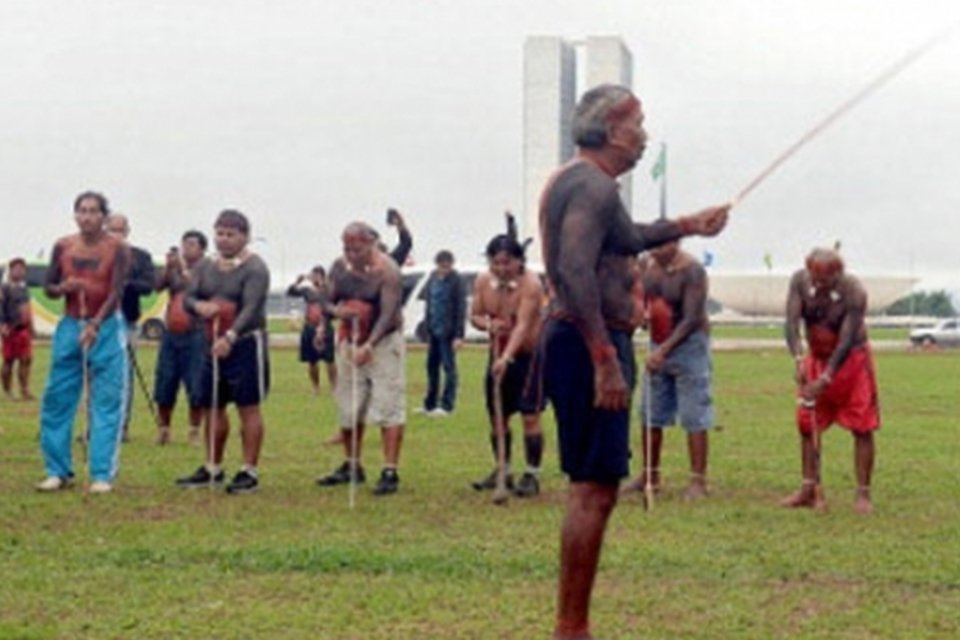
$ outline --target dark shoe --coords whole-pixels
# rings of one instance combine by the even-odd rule
[[[498,470],[495,468],[488,476],[481,480],[472,482],[471,485],[476,491],[492,490],[496,488]],[[514,488],[513,475],[508,473],[506,476],[506,485],[507,489],[512,491]]]
[[[205,465],[198,468],[192,475],[185,477],[176,480],[176,485],[185,488],[189,488],[208,487],[212,485],[222,485],[225,479],[225,473],[221,470],[215,476],[211,474]]]
[[[540,490],[539,481],[537,477],[531,473],[527,472],[522,475],[513,492],[516,497],[532,497],[538,495]]]
[[[257,490],[258,484],[258,478],[245,470],[241,470],[234,477],[226,489],[227,494],[234,494],[251,493]]]
[[[335,486],[343,484],[347,484],[351,482],[350,463],[345,461],[342,465],[329,475],[318,478],[315,482],[320,486]],[[361,484],[365,482],[365,473],[361,465],[356,468],[356,483]]]
[[[373,491],[373,495],[380,496],[396,493],[399,487],[399,477],[395,469],[383,469],[380,477]]]

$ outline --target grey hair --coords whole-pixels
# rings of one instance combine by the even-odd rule
[[[343,231],[342,236],[355,235],[359,235],[372,242],[379,239],[379,235],[376,230],[366,223],[361,221],[356,221],[347,225]]]
[[[581,98],[576,106],[572,122],[572,137],[577,146],[587,148],[601,148],[607,143],[608,135],[608,125],[617,118],[611,118],[611,112],[620,104],[629,99],[636,100],[634,94],[625,86],[610,84],[602,84],[587,91]]]

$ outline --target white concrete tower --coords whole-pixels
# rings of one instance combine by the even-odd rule
[[[518,222],[523,238],[532,236],[535,240],[528,257],[532,261],[540,261],[538,211],[541,192],[551,174],[574,154],[574,146],[569,132],[576,96],[576,60],[573,45],[562,38],[553,36],[532,36],[527,38],[524,49],[524,113],[523,118],[524,212],[518,212]]]
[[[528,254],[530,261],[540,261],[539,230],[539,199],[548,178],[562,164],[572,157],[575,150],[570,131],[577,94],[602,83],[620,84],[632,89],[633,73],[632,55],[621,38],[614,36],[589,36],[585,40],[574,42],[555,36],[532,36],[527,38],[524,49],[524,113],[523,117],[524,209],[519,217],[523,237],[533,237],[535,241]],[[632,208],[632,178],[628,175],[620,178],[621,196],[628,211]]]

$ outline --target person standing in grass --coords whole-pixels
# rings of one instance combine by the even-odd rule
[[[429,415],[440,417],[448,416],[454,409],[458,384],[456,352],[463,344],[466,314],[466,294],[464,284],[459,274],[454,268],[454,256],[449,250],[441,250],[435,256],[435,267],[424,287],[426,298],[425,327],[428,338],[428,350],[426,363],[427,375],[427,391],[421,411]],[[442,396],[440,392],[440,380],[441,366],[443,371],[444,383]]]
[[[825,507],[820,485],[819,452],[813,431],[823,432],[835,421],[852,433],[854,442],[854,468],[857,484],[854,505],[856,512],[867,515],[873,511],[870,488],[875,451],[873,434],[880,426],[878,395],[874,365],[868,342],[865,321],[867,294],[859,280],[845,272],[843,260],[837,251],[830,249],[815,249],[807,256],[805,268],[797,271],[790,281],[787,302],[786,343],[795,363],[795,377],[798,387],[798,405],[796,416],[801,443],[802,483],[800,489],[780,502],[785,507]],[[802,322],[808,349],[805,355],[800,334]]]
[[[44,289],[51,299],[65,298],[64,313],[55,330],[52,341],[50,370],[41,405],[41,445],[47,476],[37,487],[39,491],[52,492],[71,486],[74,475],[71,448],[72,430],[81,393],[87,391],[86,421],[91,483],[90,493],[107,493],[112,491],[119,464],[119,441],[122,436],[123,402],[128,366],[125,329],[119,307],[130,259],[129,249],[123,240],[105,232],[104,224],[109,215],[108,201],[102,194],[87,191],[74,200],[74,216],[79,233],[62,238],[54,244]]]
[[[0,372],[0,380],[5,395],[9,398],[13,398],[12,388],[14,368],[16,366],[21,399],[27,401],[35,399],[30,390],[30,372],[32,361],[32,346],[34,331],[31,308],[30,295],[26,280],[27,266],[24,259],[19,257],[11,260],[8,265],[8,281],[0,285],[0,336],[2,340],[3,363]]]
[[[166,256],[166,263],[157,284],[157,291],[168,290],[169,296],[165,318],[165,330],[162,337],[156,363],[154,396],[157,406],[159,421],[157,443],[161,445],[169,444],[171,436],[171,420],[177,397],[179,385],[183,384],[189,405],[188,415],[190,428],[187,440],[192,444],[199,444],[199,434],[204,408],[200,401],[198,388],[199,374],[207,347],[202,324],[197,317],[189,313],[184,306],[186,291],[196,269],[204,258],[208,243],[207,237],[201,231],[191,230],[183,234],[180,248],[173,247]]]
[[[402,328],[402,286],[399,268],[391,257],[377,247],[377,233],[365,223],[355,222],[347,226],[342,235],[344,255],[335,262],[330,271],[330,304],[326,310],[339,320],[339,333],[336,347],[338,374],[336,394],[345,460],[334,472],[316,480],[323,487],[365,481],[365,474],[360,461],[364,427],[368,422],[380,425],[384,459],[381,475],[372,493],[379,496],[395,493],[399,487],[398,465],[406,417],[405,358],[406,348]]]
[[[128,380],[125,386],[123,435],[123,441],[129,440],[129,430],[132,413],[134,393],[134,369],[136,365],[136,346],[139,329],[137,324],[141,316],[141,305],[140,298],[153,292],[156,284],[155,269],[151,255],[144,249],[129,244],[131,259],[130,266],[120,305],[126,328],[128,356],[131,365],[128,369]],[[127,243],[131,229],[127,216],[120,213],[112,213],[105,223],[106,230]]]
[[[663,440],[663,429],[678,420],[687,434],[691,476],[683,497],[692,500],[707,496],[708,431],[713,425],[713,404],[711,390],[710,328],[706,308],[708,285],[706,270],[694,257],[680,249],[678,241],[673,241],[651,250],[643,265],[642,287],[645,293],[650,343],[646,366],[649,386],[641,395],[643,470],[635,480],[624,487],[624,491],[643,491],[648,478],[655,492],[660,488],[659,463]],[[648,415],[651,424],[645,424]]]
[[[511,232],[494,237],[485,248],[490,271],[480,274],[474,282],[471,324],[492,337],[485,380],[486,405],[491,425],[490,441],[495,464],[498,458],[497,450],[498,432],[502,431],[505,449],[507,485],[517,497],[531,497],[538,494],[544,440],[540,419],[545,403],[536,351],[540,334],[545,293],[539,277],[525,268],[525,248],[516,238],[515,227],[510,223]],[[510,466],[512,440],[509,419],[514,413],[520,413],[523,426],[526,467],[518,483],[514,486]],[[475,490],[492,490],[496,487],[497,467],[488,476],[471,484]],[[501,393],[503,423],[497,423],[494,407],[494,392]]]
[[[229,495],[254,492],[259,486],[258,465],[264,434],[261,404],[267,399],[270,377],[266,332],[266,301],[269,288],[269,270],[264,261],[248,249],[250,225],[246,215],[228,208],[218,215],[214,227],[217,256],[199,263],[189,284],[185,298],[185,309],[205,321],[211,348],[205,353],[200,373],[200,402],[206,408],[206,434],[207,462],[190,475],[177,480],[177,485],[188,488],[224,483],[225,473],[221,467],[230,426],[225,406],[233,402],[239,414],[244,463],[225,489]]]
[[[305,306],[303,325],[301,332],[299,355],[300,361],[307,364],[308,374],[315,397],[320,391],[320,380],[319,363],[324,362],[328,381],[331,391],[335,388],[337,373],[334,357],[334,340],[331,317],[324,313],[323,307],[327,297],[326,270],[320,265],[315,265],[309,275],[300,275],[297,279],[287,290],[287,296],[304,298]]]
[[[635,324],[633,259],[638,253],[689,234],[715,235],[725,227],[730,205],[709,208],[695,215],[647,224],[633,223],[620,198],[616,177],[632,169],[642,155],[646,142],[641,103],[625,86],[602,85],[586,92],[576,106],[572,126],[574,141],[579,148],[577,155],[549,178],[540,201],[540,228],[548,282],[552,297],[550,315],[544,329],[544,384],[557,419],[561,466],[570,479],[566,516],[562,526],[558,607],[554,638],[558,640],[589,640],[589,607],[606,525],[616,503],[620,481],[629,471],[629,404],[635,368],[630,336]]]

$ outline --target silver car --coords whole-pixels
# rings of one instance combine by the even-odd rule
[[[960,319],[956,318],[941,321],[930,327],[923,327],[915,329],[910,332],[910,342],[915,345],[931,346],[935,345],[940,346],[951,346],[955,347],[960,346]]]

